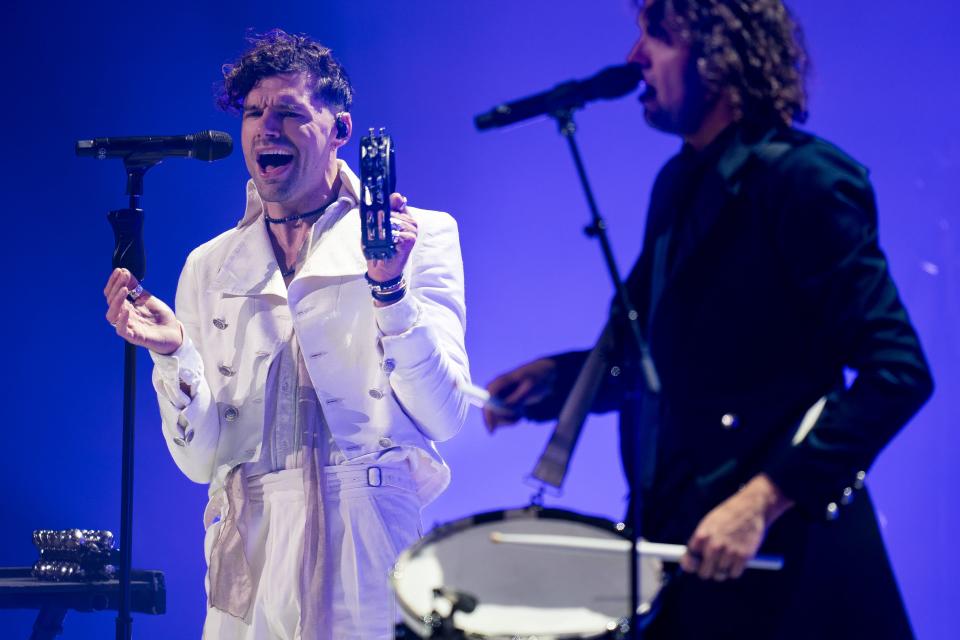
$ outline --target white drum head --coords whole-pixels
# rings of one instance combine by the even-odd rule
[[[629,564],[626,554],[525,544],[494,543],[491,534],[530,534],[624,541],[611,522],[558,510],[533,510],[527,509],[483,514],[438,527],[425,538],[401,554],[393,572],[392,583],[405,621],[416,632],[429,635],[423,621],[434,611],[443,616],[450,615],[449,599],[434,597],[434,588],[452,589],[476,597],[478,604],[472,613],[456,612],[453,619],[455,628],[476,638],[509,638],[531,636],[544,640],[551,638],[599,638],[615,628],[629,613]],[[648,611],[661,587],[662,568],[657,560],[641,560],[641,613]]]

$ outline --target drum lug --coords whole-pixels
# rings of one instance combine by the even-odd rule
[[[630,632],[630,624],[628,618],[621,618],[614,622],[610,623],[607,630],[611,633],[609,637],[613,640],[625,640],[631,637]]]
[[[452,620],[452,616],[445,617],[433,612],[432,614],[422,618],[424,625],[429,631],[430,635],[425,637],[429,639],[446,640],[463,640],[465,637],[462,631],[457,630],[453,625]]]
[[[545,490],[542,484],[530,498],[530,506],[535,508],[542,509],[544,505],[544,500]]]

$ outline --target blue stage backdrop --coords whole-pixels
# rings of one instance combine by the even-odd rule
[[[220,68],[244,47],[244,31],[276,27],[310,34],[334,48],[356,84],[355,130],[387,125],[399,147],[399,188],[418,206],[449,211],[459,220],[465,263],[473,378],[481,385],[508,368],[542,354],[591,344],[600,329],[611,291],[597,247],[581,233],[588,212],[563,141],[550,120],[483,134],[474,131],[472,116],[506,99],[520,97],[623,60],[637,34],[629,0],[576,0],[225,2],[194,1],[49,3],[16,1],[4,11],[2,121],[7,141],[3,162],[3,203],[10,233],[2,259],[7,278],[3,295],[6,463],[0,466],[4,525],[0,526],[0,565],[21,566],[33,562],[32,528],[119,528],[122,344],[104,319],[102,288],[109,271],[113,238],[104,214],[125,205],[122,165],[74,158],[74,140],[94,136],[183,133],[211,127],[239,134],[239,120],[216,110],[212,99]],[[813,62],[809,129],[835,142],[871,168],[879,201],[882,240],[937,377],[937,395],[882,454],[869,477],[891,556],[918,635],[925,640],[955,638],[960,622],[958,568],[960,564],[958,385],[960,378],[960,95],[958,71],[960,8],[951,0],[913,4],[888,0],[795,0],[791,5],[804,25]],[[139,364],[134,565],[166,572],[168,614],[134,619],[138,639],[198,638],[204,614],[202,520],[206,491],[179,474],[162,442],[146,353]],[[245,170],[239,151],[215,164],[172,159],[150,171],[146,184],[147,287],[169,301],[189,250],[236,223],[242,213]],[[626,270],[639,251],[645,207],[656,171],[679,143],[646,127],[635,98],[593,105],[578,117],[581,148],[622,269]],[[459,436],[440,447],[453,469],[453,485],[425,513],[426,526],[486,510],[525,505],[531,493],[522,481],[545,443],[548,426],[520,426],[491,439],[474,411]],[[591,418],[563,495],[547,504],[617,519],[624,496],[613,417]],[[70,613],[63,638],[112,638],[113,613]],[[33,612],[0,610],[0,638],[27,638]],[[356,166],[355,138],[342,156]]]

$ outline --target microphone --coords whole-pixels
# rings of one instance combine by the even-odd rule
[[[585,103],[600,99],[611,99],[620,97],[633,91],[642,79],[642,71],[640,65],[632,63],[608,67],[591,77],[581,80],[574,80],[562,83],[550,90],[498,106],[488,112],[476,116],[474,122],[479,131],[508,125],[537,116],[565,110],[583,107]]]
[[[166,157],[185,157],[208,161],[214,161],[227,157],[232,152],[233,142],[229,134],[220,131],[206,130],[194,134],[165,136],[146,136],[97,138],[90,140],[77,140],[76,145],[76,155],[82,157],[94,157],[101,160],[112,157],[127,160],[160,160]]]

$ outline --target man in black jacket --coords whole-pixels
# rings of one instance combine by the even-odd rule
[[[628,277],[627,288],[663,384],[660,394],[640,393],[646,411],[626,411],[643,378],[631,372],[630,336],[613,309],[611,365],[592,410],[621,410],[621,435],[628,474],[633,463],[627,444],[638,430],[653,444],[643,453],[643,481],[630,492],[642,496],[643,535],[650,540],[688,544],[681,572],[664,591],[661,610],[647,634],[647,638],[908,638],[913,636],[863,483],[866,468],[933,391],[928,367],[878,244],[874,196],[865,169],[833,145],[790,127],[805,118],[804,55],[797,27],[780,0],[650,0],[640,8],[641,35],[629,58],[642,67],[646,88],[640,99],[649,124],[684,138],[683,148],[659,173],[652,193],[642,254]],[[490,430],[526,417],[538,421],[555,418],[587,355],[576,351],[537,360],[492,380],[488,388],[507,408],[484,410]],[[781,572],[744,571],[746,562],[760,551],[784,555],[786,562]]]

